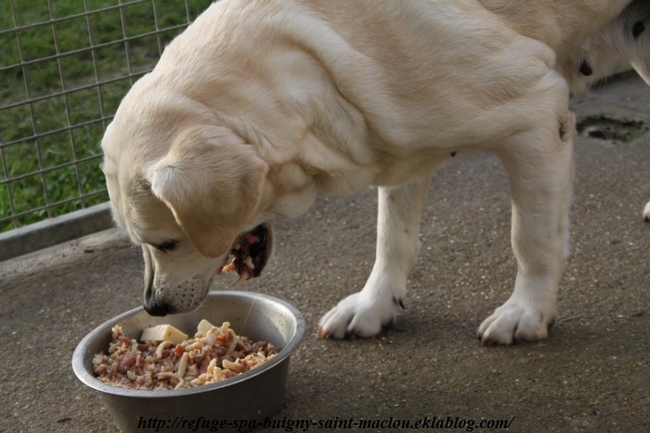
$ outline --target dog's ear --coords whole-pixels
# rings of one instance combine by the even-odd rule
[[[255,152],[253,147],[232,131],[224,127],[202,126],[185,129],[177,136],[167,154],[148,169],[147,174],[152,186],[152,192],[170,208],[177,222],[198,252],[207,257],[215,258],[227,253],[236,236],[255,211],[260,198],[268,166]]]

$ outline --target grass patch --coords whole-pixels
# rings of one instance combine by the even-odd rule
[[[47,22],[85,13],[84,2],[77,0],[51,0],[51,10],[43,0],[15,0],[17,24],[9,1],[0,2],[0,31],[26,26],[37,25],[17,32],[11,31],[0,36],[0,126],[0,206],[0,232],[42,220],[49,216],[47,211],[39,208],[61,202],[50,209],[51,216],[60,215],[108,200],[101,168],[101,150],[99,144],[106,125],[100,118],[112,116],[134,80],[126,75],[136,74],[136,78],[153,67],[161,51],[182,29],[168,30],[155,35],[141,36],[156,31],[156,20],[160,30],[187,24],[188,16],[184,0],[124,1],[124,7],[60,21],[53,25]],[[208,7],[212,0],[188,0],[190,21]],[[92,12],[119,4],[117,0],[87,0],[88,10]],[[128,44],[111,42],[122,40],[124,36],[137,38]],[[57,59],[38,61],[58,54],[67,54]],[[15,222],[6,218],[24,212]],[[92,50],[88,48],[101,44],[109,45]],[[27,99],[43,98],[28,105]],[[113,82],[96,85],[109,80]],[[55,132],[63,128],[67,131]]]

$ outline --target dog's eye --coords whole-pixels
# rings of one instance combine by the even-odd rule
[[[156,245],[156,248],[164,252],[170,251],[174,249],[176,247],[177,243],[176,241],[172,240],[161,243],[162,244]]]
[[[643,22],[638,22],[634,25],[633,30],[633,36],[635,39],[638,38],[641,33],[645,30],[645,26]]]

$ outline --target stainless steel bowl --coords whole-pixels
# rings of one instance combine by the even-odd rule
[[[87,335],[78,345],[73,355],[72,364],[75,374],[85,384],[101,394],[116,424],[123,432],[184,431],[243,431],[256,426],[263,426],[263,421],[278,409],[284,395],[286,387],[290,355],[302,341],[305,331],[305,323],[300,312],[286,302],[269,296],[246,292],[211,292],[201,306],[193,313],[160,317],[149,316],[141,306],[106,322]],[[279,351],[278,355],[259,367],[233,378],[216,383],[187,389],[150,391],[129,390],[108,385],[96,379],[91,364],[92,357],[102,350],[106,352],[112,338],[111,328],[117,324],[121,325],[125,334],[131,338],[139,338],[142,330],[148,327],[169,323],[192,337],[196,331],[196,326],[201,319],[205,319],[216,325],[228,320],[233,330],[239,335],[244,335],[256,341],[261,340],[271,342]]]

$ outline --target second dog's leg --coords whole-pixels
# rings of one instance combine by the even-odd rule
[[[382,328],[391,322],[402,305],[402,299],[406,293],[407,278],[416,260],[419,249],[419,232],[421,215],[426,198],[431,176],[427,176],[421,180],[403,186],[391,188],[385,187],[379,188],[378,211],[378,228],[376,260],[370,276],[362,290],[344,299],[321,319],[318,334],[322,337],[342,338],[353,335],[364,337],[370,337],[380,332]]]

